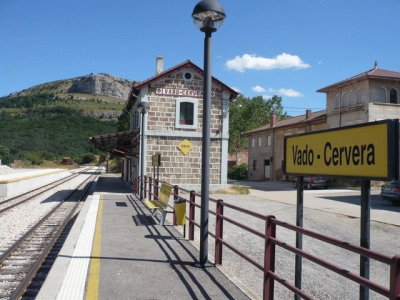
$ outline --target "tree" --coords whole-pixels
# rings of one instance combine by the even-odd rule
[[[9,148],[5,146],[1,145],[0,146],[0,156],[1,164],[8,164],[10,163],[10,159],[11,157]]]
[[[125,131],[129,131],[130,129],[130,113],[126,110],[124,109],[122,114],[118,117],[117,126],[117,128],[118,132]]]
[[[231,103],[229,109],[230,113],[229,126],[229,152],[233,152],[240,148],[247,148],[247,138],[241,137],[241,133],[242,133],[269,123],[270,121],[270,116],[274,113],[277,117],[278,121],[287,117],[287,114],[283,112],[283,108],[281,103],[282,99],[276,95],[266,100],[262,96],[258,96],[251,98],[246,97],[242,95],[239,95],[234,102]]]

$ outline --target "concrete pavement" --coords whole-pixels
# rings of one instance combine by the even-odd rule
[[[344,189],[332,188],[330,189],[304,190],[304,207],[332,213],[340,214],[352,217],[360,218],[360,200],[361,194],[360,190],[352,189]],[[269,181],[258,182],[244,181],[239,181],[234,184],[238,184],[249,187],[250,195],[260,198],[288,204],[296,205],[296,201],[297,193],[291,182]],[[393,225],[400,226],[400,207],[392,205],[389,201],[381,199],[379,195],[381,189],[377,188],[371,188],[371,220],[374,221]]]

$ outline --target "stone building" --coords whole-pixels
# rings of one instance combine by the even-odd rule
[[[199,186],[201,182],[201,155],[202,133],[203,97],[203,70],[188,60],[170,69],[163,71],[163,59],[158,57],[156,67],[156,75],[133,86],[126,106],[127,110],[131,112],[131,132],[143,132],[140,128],[142,114],[137,113],[137,107],[140,102],[144,101],[149,104],[150,109],[144,116],[144,158],[145,174],[152,175],[153,170],[152,163],[152,155],[161,154],[161,165],[159,169],[160,179],[167,182],[184,186]],[[229,126],[228,106],[230,102],[237,96],[236,92],[214,77],[212,83],[211,131],[210,180],[211,185],[227,184],[227,173]],[[140,163],[140,154],[123,158],[124,172],[123,176],[127,180],[139,177]],[[133,144],[132,154],[140,148]]]
[[[248,152],[248,164],[249,168],[248,175],[250,180],[259,180],[270,179],[275,180],[287,178],[283,172],[284,144],[284,137],[290,135],[369,122],[387,119],[400,119],[400,73],[376,68],[370,70],[317,90],[326,94],[326,110],[313,113],[309,110],[303,115],[276,122],[275,118],[271,118],[271,124],[256,128],[246,133],[249,139]]]
[[[400,73],[382,69],[374,68],[347,79],[320,89],[317,91],[326,93],[327,128],[332,128],[387,119],[400,118]]]
[[[285,175],[283,172],[284,146],[284,140],[285,136],[309,132],[326,129],[326,115],[325,110],[316,112],[312,112],[307,109],[306,114],[283,120],[277,121],[276,116],[272,115],[270,123],[264,126],[252,130],[245,133],[248,138],[248,178],[251,180],[276,180],[285,179]]]

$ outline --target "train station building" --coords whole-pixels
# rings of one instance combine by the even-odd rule
[[[397,119],[400,115],[400,72],[379,69],[376,65],[374,68],[354,76],[322,88],[316,92],[326,93],[326,110],[315,112],[308,111],[303,115],[283,120],[278,120],[272,115],[270,123],[245,133],[249,140],[248,149],[248,164],[249,168],[248,175],[250,180],[276,180],[287,179],[283,171],[284,137],[297,134],[370,122],[388,119]]]
[[[170,183],[194,188],[201,185],[201,155],[202,133],[203,97],[203,70],[189,60],[167,70],[163,69],[163,58],[157,58],[156,67],[156,75],[133,86],[125,109],[131,113],[131,131],[92,137],[91,141],[96,147],[121,156],[122,160],[122,176],[125,181],[132,181],[140,176],[141,150],[140,143],[143,139],[145,175],[153,176],[157,163],[153,160],[155,156],[160,157],[159,170],[159,179]],[[210,163],[210,184],[219,186],[227,183],[229,124],[229,102],[234,100],[238,93],[217,79],[212,77],[212,90]],[[145,112],[139,112],[140,102],[149,104],[149,110]]]

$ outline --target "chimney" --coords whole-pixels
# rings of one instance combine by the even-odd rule
[[[164,68],[164,62],[163,57],[157,57],[156,60],[156,75],[161,74],[159,73],[163,72]]]
[[[270,127],[274,127],[276,124],[277,118],[276,114],[271,114],[270,117]]]
[[[311,114],[312,116],[311,111],[311,109],[307,109],[306,112],[305,119],[307,120],[311,119]]]

